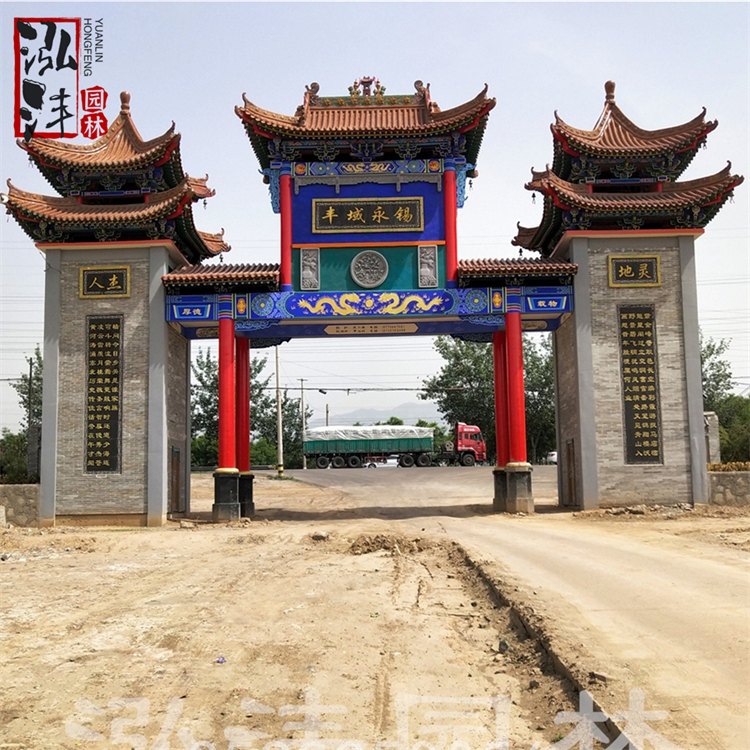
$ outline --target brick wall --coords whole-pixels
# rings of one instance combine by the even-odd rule
[[[642,503],[691,502],[690,459],[682,318],[681,269],[677,238],[667,238],[656,244],[653,238],[589,239],[593,358],[595,385],[595,404],[599,474],[599,497],[601,506]],[[663,465],[627,465],[625,459],[621,366],[618,333],[617,306],[624,304],[646,304],[655,306],[656,337]],[[658,253],[661,264],[661,286],[641,288],[609,288],[607,256]]]
[[[60,317],[56,515],[79,514],[146,513],[147,415],[149,322],[149,269],[148,250],[143,250],[141,259],[122,262],[131,268],[131,294],[129,298],[78,299],[79,268],[95,266],[96,262],[62,261]],[[85,472],[86,385],[87,317],[91,315],[123,315],[120,472],[99,475]],[[98,265],[119,264],[114,254]]]

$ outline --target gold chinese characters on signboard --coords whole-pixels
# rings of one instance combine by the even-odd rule
[[[658,255],[642,256],[620,256],[610,255],[608,259],[609,287],[656,287],[661,286],[660,259]]]
[[[346,233],[424,231],[423,197],[398,198],[328,199],[312,199],[312,233]]]
[[[130,266],[109,266],[107,267],[84,267],[80,269],[79,282],[79,298],[103,298],[108,297],[125,298],[130,296]]]
[[[122,316],[89,316],[87,320],[87,375],[86,462],[86,473],[118,472],[121,437],[121,391],[122,369],[121,348],[123,321]]]
[[[622,386],[625,448],[625,459],[627,464],[661,463],[660,405],[655,332],[655,317],[654,306],[618,306],[618,321],[621,357]]]

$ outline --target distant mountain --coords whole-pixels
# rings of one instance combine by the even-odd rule
[[[364,408],[341,414],[336,415],[335,420],[331,420],[332,424],[343,426],[352,425],[356,422],[366,425],[385,421],[393,415],[403,420],[405,424],[414,424],[420,419],[430,422],[445,423],[436,405],[431,402],[418,402],[414,401],[402,404],[393,408],[383,409]],[[308,427],[325,426],[325,416],[316,416],[310,420]]]

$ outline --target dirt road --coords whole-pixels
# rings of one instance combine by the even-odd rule
[[[394,472],[369,473],[363,482],[354,471],[304,473],[305,480],[334,488],[350,501],[345,513],[360,511],[398,519],[459,541],[485,559],[499,563],[507,586],[519,587],[548,623],[548,627],[571,662],[585,660],[608,679],[598,687],[606,705],[617,711],[626,706],[630,688],[643,689],[652,705],[670,712],[670,730],[664,734],[685,748],[743,750],[750,747],[750,567],[747,553],[750,548],[750,528],[747,511],[716,509],[695,512],[666,509],[644,515],[558,514],[547,502],[533,518],[486,514],[492,485],[488,469],[452,470],[415,470],[394,478]],[[535,475],[547,498],[554,467],[538,467]],[[378,498],[385,498],[383,507],[374,508]]]
[[[257,517],[251,522],[218,527],[199,522],[159,529],[15,530],[0,534],[3,615],[0,711],[0,748],[18,750],[134,748],[141,750],[240,750],[245,748],[294,749],[317,736],[332,750],[346,740],[359,740],[364,748],[414,746],[422,740],[446,749],[459,735],[469,749],[485,750],[489,741],[508,739],[511,748],[545,748],[573,730],[573,724],[554,724],[556,713],[578,709],[578,697],[533,640],[525,637],[508,607],[496,606],[451,539],[465,540],[486,563],[485,569],[550,628],[551,638],[582,673],[595,672],[589,689],[615,710],[627,708],[627,689],[642,687],[650,709],[669,710],[669,720],[654,728],[684,749],[748,750],[711,723],[710,705],[741,721],[747,719],[746,686],[728,666],[748,657],[741,625],[728,641],[721,632],[723,613],[704,613],[704,654],[687,649],[683,660],[661,669],[656,632],[630,641],[623,630],[640,619],[622,606],[587,607],[569,592],[554,595],[555,578],[534,586],[516,568],[526,546],[541,567],[552,565],[560,545],[599,542],[634,576],[661,564],[662,552],[709,563],[728,573],[742,568],[749,538],[747,517],[663,521],[542,514],[532,519],[490,516],[482,468],[422,476],[418,470],[306,472],[303,479],[332,485],[328,488],[259,476],[256,483]],[[716,702],[716,681],[710,675],[696,692],[695,667],[688,659],[707,661],[731,685]],[[211,504],[211,478],[194,479],[194,510],[208,512]],[[658,629],[656,613],[642,619],[646,627]],[[719,583],[713,598],[722,600],[728,584]],[[609,621],[617,625],[604,639],[600,631]],[[736,590],[739,611],[748,604]],[[712,585],[702,582],[704,603]],[[602,593],[591,587],[592,603]]]

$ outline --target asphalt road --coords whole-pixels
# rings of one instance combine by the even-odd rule
[[[578,642],[582,649],[619,679],[645,691],[647,710],[650,699],[682,726],[683,750],[748,750],[750,743],[748,708],[750,702],[750,566],[746,553],[668,534],[656,534],[645,527],[584,523],[556,509],[556,467],[535,467],[534,480],[535,496],[541,498],[535,516],[520,517],[491,514],[492,476],[488,467],[456,468],[292,471],[287,473],[312,484],[341,490],[338,511],[344,516],[379,517],[411,524],[418,530],[443,533],[507,567],[508,576],[531,593],[568,639]]]

